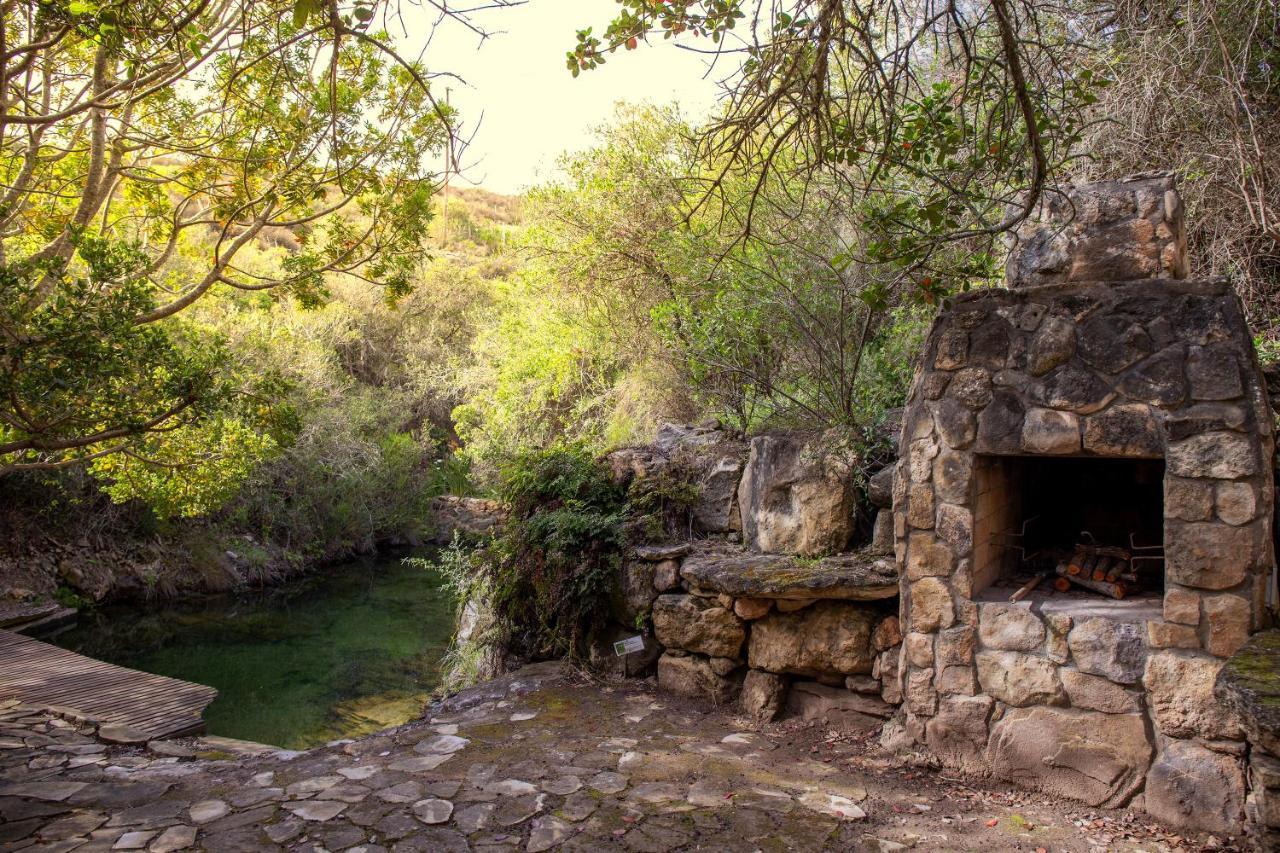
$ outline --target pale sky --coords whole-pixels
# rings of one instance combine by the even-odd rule
[[[575,30],[593,25],[599,35],[619,7],[611,0],[531,0],[524,6],[476,13],[475,20],[496,34],[479,46],[477,36],[458,24],[446,22],[435,35],[423,59],[429,71],[450,71],[463,77],[468,85],[437,80],[436,87],[451,86],[450,102],[461,111],[466,128],[475,128],[483,112],[483,120],[462,162],[470,181],[497,192],[515,193],[551,176],[560,152],[584,148],[591,143],[590,131],[609,117],[617,100],[677,103],[691,120],[705,116],[716,102],[716,82],[731,70],[727,61],[706,78],[706,59],[657,38],[637,50],[610,55],[607,65],[573,78],[565,67],[564,54],[575,45]],[[393,24],[389,28],[403,55],[416,58],[429,31],[430,16],[406,3],[402,8],[409,38]]]

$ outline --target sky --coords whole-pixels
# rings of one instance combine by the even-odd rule
[[[523,6],[474,13],[474,20],[495,34],[481,44],[478,37],[459,24],[447,22],[433,36],[424,58],[428,70],[458,73],[466,82],[437,80],[437,87],[449,86],[450,103],[461,112],[465,130],[478,129],[461,162],[465,172],[455,185],[471,183],[500,193],[516,193],[553,176],[558,154],[590,146],[592,129],[606,122],[618,100],[678,103],[688,117],[695,120],[706,115],[715,104],[720,69],[708,77],[705,58],[657,39],[635,51],[612,53],[606,65],[573,78],[565,66],[565,53],[575,45],[575,30],[592,25],[599,34],[619,7],[611,0],[531,0]],[[408,58],[419,56],[434,17],[416,6],[402,5],[406,34],[393,23],[389,28],[399,50]]]

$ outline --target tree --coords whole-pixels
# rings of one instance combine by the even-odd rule
[[[566,63],[575,75],[605,62],[608,55],[658,35],[687,43],[702,39],[707,55],[739,63],[726,80],[727,106],[702,134],[703,155],[717,167],[704,178],[698,204],[712,206],[732,182],[750,181],[751,194],[737,218],[725,220],[745,240],[773,201],[775,215],[803,216],[813,184],[841,192],[851,225],[861,236],[857,252],[834,260],[895,265],[906,281],[931,298],[991,275],[994,240],[1030,215],[1043,191],[1069,165],[1101,80],[1089,66],[1077,36],[1091,19],[1064,0],[984,0],[968,4],[947,0],[783,0],[752,6],[739,0],[620,0],[623,8],[598,38],[591,29],[581,30]]]
[[[254,435],[271,434],[272,378],[248,374],[208,331],[186,320],[183,311],[214,290],[278,291],[311,305],[324,300],[328,275],[343,274],[383,288],[390,300],[403,296],[422,257],[435,175],[428,158],[454,143],[454,116],[432,96],[431,73],[398,55],[374,26],[373,0],[53,0],[6,0],[0,41],[0,474],[111,459],[108,474],[215,459],[233,421]],[[280,263],[264,266],[243,262],[245,247],[269,236],[294,248]],[[197,450],[200,429],[214,441]]]

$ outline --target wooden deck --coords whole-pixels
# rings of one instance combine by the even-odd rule
[[[101,723],[123,723],[154,738],[176,737],[204,731],[203,711],[217,696],[216,688],[121,667],[90,658],[8,631],[0,630],[0,699],[17,698],[28,704],[74,708]]]

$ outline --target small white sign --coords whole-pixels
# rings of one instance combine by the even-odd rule
[[[645,646],[643,636],[637,635],[614,643],[614,649],[617,656],[623,656],[630,653],[643,651]]]

